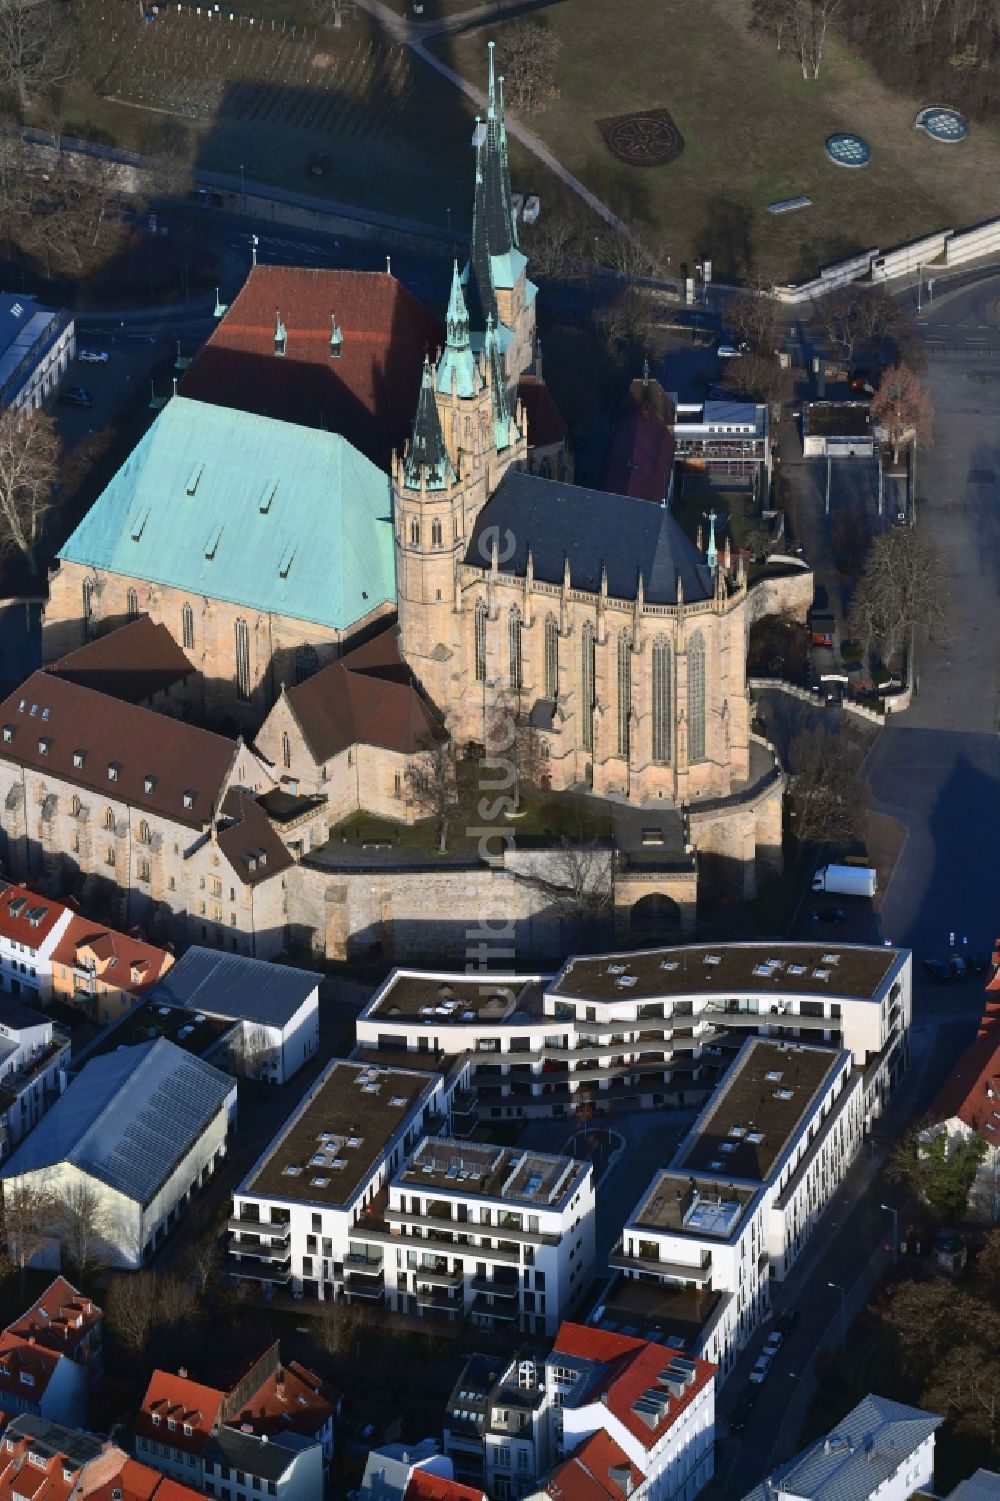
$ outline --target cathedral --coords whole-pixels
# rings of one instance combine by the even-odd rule
[[[491,51],[487,119],[478,136],[471,257],[463,275],[454,269],[442,351],[425,362],[411,440],[392,465],[400,653],[460,744],[484,744],[498,706],[509,706],[536,729],[550,787],[581,787],[639,802],[725,797],[749,777],[749,719],[746,681],[747,583],[741,564],[732,569],[728,549],[720,553],[711,520],[707,551],[696,549],[663,504],[581,487],[528,471],[525,412],[517,397],[519,379],[535,360],[535,293],[519,243],[511,193],[502,97],[494,81]]]

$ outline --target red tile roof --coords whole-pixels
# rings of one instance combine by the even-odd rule
[[[1000,1036],[988,1036],[973,1044],[960,1058],[932,1107],[931,1117],[936,1123],[958,1118],[972,1130],[983,1134],[995,1145],[1000,1145]]]
[[[334,1407],[324,1394],[323,1385],[319,1378],[298,1363],[293,1362],[273,1373],[244,1402],[234,1409],[229,1421],[238,1426],[249,1425],[256,1435],[269,1435],[290,1431],[309,1436],[317,1435],[332,1418]]]
[[[31,1403],[39,1403],[61,1359],[67,1358],[58,1352],[6,1331],[0,1335],[0,1405],[4,1405],[6,1396],[16,1395],[19,1401],[10,1405],[16,1406],[23,1402],[27,1391]]]
[[[120,1491],[122,1501],[150,1501],[154,1494],[163,1499],[164,1478],[159,1472],[113,1449],[106,1452],[88,1466],[83,1476],[83,1495],[87,1501],[114,1501],[113,1492]],[[187,1498],[197,1494],[185,1487],[179,1487]]]
[[[55,1279],[30,1308],[8,1326],[4,1332],[71,1357],[90,1332],[102,1322],[102,1311],[91,1299],[81,1294],[62,1276]]]
[[[143,703],[194,673],[195,668],[164,625],[154,623],[145,615],[67,654],[46,669],[81,685],[134,704]]]
[[[673,1352],[664,1345],[572,1323],[563,1323],[556,1338],[554,1351],[590,1360],[604,1367],[600,1381],[592,1390],[591,1400],[600,1400],[646,1448],[652,1448],[714,1377],[717,1366],[699,1358],[693,1358],[696,1369],[693,1381],[679,1397],[672,1397],[664,1417],[653,1429],[633,1411],[634,1405],[646,1389],[657,1387],[660,1373],[668,1366]]]
[[[133,1427],[136,1434],[161,1442],[166,1442],[178,1449],[196,1454],[201,1453],[210,1441],[212,1427],[217,1424],[225,1393],[214,1388],[197,1383],[182,1375],[156,1370],[151,1378]],[[185,1423],[192,1429],[188,1435],[184,1431]],[[171,1420],[175,1426],[170,1430]]]
[[[622,1501],[628,1492],[622,1483],[627,1473],[634,1489],[645,1478],[616,1442],[603,1430],[599,1430],[579,1444],[575,1451],[549,1473],[545,1483],[545,1492],[556,1501],[613,1501]],[[620,1471],[621,1480],[612,1476],[611,1471]]]
[[[322,762],[355,744],[366,744],[408,755],[416,754],[441,738],[443,732],[435,715],[420,696],[398,654],[394,627],[285,693],[287,702],[317,762]]]
[[[22,943],[33,949],[39,948],[68,908],[49,897],[43,897],[23,886],[0,881],[0,936]]]
[[[144,994],[154,986],[173,962],[173,956],[139,938],[102,927],[81,916],[74,915],[52,953],[54,963],[72,966],[87,952],[94,956],[99,976],[123,990],[137,996]]]
[[[566,441],[567,429],[565,420],[548,386],[531,373],[519,377],[517,392],[518,399],[522,402],[527,420],[527,435],[529,448],[550,445]]]
[[[257,266],[180,384],[181,395],[339,433],[377,465],[387,470],[393,448],[400,449],[411,432],[425,353],[433,356],[445,337],[440,322],[389,273],[271,266]],[[287,335],[284,356],[274,354],[276,318],[278,310]],[[331,358],[332,317],[343,335],[340,356]]]
[[[182,721],[130,704],[44,671],[38,671],[0,704],[0,726],[13,737],[0,741],[0,755],[6,761],[46,772],[47,776],[124,802],[139,810],[148,809],[190,827],[201,828],[211,820],[212,811],[236,755],[235,742]],[[195,793],[193,809],[186,809],[183,797],[190,791]],[[75,766],[75,755],[83,751],[83,766]],[[145,792],[146,778],[153,776],[152,792]],[[118,768],[113,781],[108,773],[110,766]]]
[[[404,1494],[403,1501],[488,1501],[486,1493],[481,1489],[465,1485],[421,1469],[414,1469]]]

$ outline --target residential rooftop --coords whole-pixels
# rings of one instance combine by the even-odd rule
[[[478,981],[447,973],[431,973],[401,969],[393,972],[362,1014],[380,1018],[421,1019],[427,1026],[541,1020],[544,979],[539,976],[495,976]]]
[[[74,1069],[92,1058],[116,1052],[123,1047],[147,1043],[163,1036],[187,1053],[200,1057],[205,1056],[234,1025],[231,1021],[193,1013],[180,1006],[166,1004],[151,996],[138,1003],[117,1022],[99,1035],[93,1044],[73,1060]]]
[[[464,1196],[500,1199],[545,1208],[560,1207],[590,1169],[590,1164],[568,1157],[494,1146],[490,1144],[428,1137],[421,1145],[411,1161],[394,1179],[395,1184],[416,1185],[456,1192]]]
[[[871,423],[868,401],[807,402],[804,408],[804,429],[807,434],[817,434],[830,437],[858,437],[871,435]]]
[[[414,1070],[388,1069],[336,1060],[300,1106],[273,1147],[251,1171],[237,1192],[243,1195],[332,1206],[346,1206],[359,1185],[365,1181],[389,1142],[418,1106],[429,1098],[437,1084],[434,1076]]]
[[[747,1207],[755,1197],[757,1190],[742,1185],[720,1183],[717,1179],[696,1177],[667,1169],[657,1175],[639,1211],[629,1223],[632,1227],[690,1234],[700,1239],[706,1236],[728,1239],[742,1221]]]
[[[690,1351],[695,1349],[703,1332],[732,1294],[708,1289],[700,1289],[669,1283],[650,1282],[619,1276],[607,1296],[599,1322],[601,1328],[657,1342],[674,1351]]]
[[[671,1166],[674,1170],[718,1174],[741,1180],[765,1181],[810,1113],[817,1098],[835,1072],[849,1055],[840,1050],[750,1037],[678,1151]]]
[[[768,996],[777,992],[809,997],[848,997],[873,1000],[905,951],[869,945],[769,942],[669,947],[633,953],[578,957],[568,960],[549,989],[554,994],[589,1000],[616,1000],[625,995],[641,999],[707,994]]]

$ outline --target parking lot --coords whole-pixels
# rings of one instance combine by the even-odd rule
[[[68,448],[121,420],[140,393],[148,400],[150,390],[149,383],[154,366],[169,359],[169,346],[154,341],[146,335],[136,337],[125,333],[89,332],[85,325],[77,330],[77,358],[69,364],[53,409],[58,430]],[[83,408],[69,405],[61,398],[63,391],[82,387],[93,399],[93,407]],[[109,358],[105,364],[87,363],[79,358],[80,351],[106,352]],[[173,387],[161,377],[158,395],[169,395]]]

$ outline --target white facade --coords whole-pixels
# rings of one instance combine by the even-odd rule
[[[535,1334],[554,1334],[567,1311],[591,1283],[595,1248],[595,1201],[592,1163],[482,1144],[436,1139],[423,1141],[408,1165],[392,1179],[385,1217],[389,1231],[366,1243],[368,1255],[382,1253],[387,1306],[402,1312],[434,1315],[452,1320],[463,1318],[486,1330],[515,1328]]]
[[[59,903],[17,886],[9,886],[0,893],[0,990],[29,1002],[49,1000],[52,992],[52,955],[74,914]],[[36,921],[32,921],[32,913],[45,913]]]
[[[862,1074],[852,1069],[850,1053],[751,1039],[678,1150],[670,1167],[656,1175],[630,1217],[609,1263],[629,1279],[716,1297],[694,1344],[696,1351],[718,1365],[722,1381],[769,1306],[769,1281],[785,1278],[860,1148],[864,1130]],[[793,1078],[800,1061],[820,1069],[828,1059],[825,1076],[761,1178],[740,1176],[738,1169],[726,1169],[724,1153],[748,1134],[745,1125],[720,1130],[713,1117],[726,1093],[742,1085],[744,1072],[763,1056],[774,1068],[765,1076],[774,1079],[774,1094]],[[762,1141],[767,1131],[765,1103],[754,1104]],[[706,1165],[713,1151],[721,1155]]]
[[[75,324],[72,317],[39,306],[34,296],[2,294],[0,300],[0,335],[4,344],[0,350],[0,404],[17,410],[28,411],[38,410],[55,389],[69,362],[76,354]]]
[[[643,1477],[629,1494],[638,1501],[692,1501],[711,1480],[714,1470],[715,1414],[715,1385],[711,1380],[700,1389],[671,1425],[648,1448],[619,1417],[600,1401],[556,1409],[561,1415],[561,1437],[558,1441],[558,1453],[569,1454],[582,1441],[599,1430],[606,1433]],[[553,1355],[546,1365],[552,1380],[552,1363],[559,1358]]]
[[[70,1056],[71,1046],[69,1037],[41,1012],[34,1015],[24,1007],[5,1008],[0,1001],[0,1160],[4,1159],[33,1128],[62,1092],[65,1078],[64,1070]]]
[[[724,1050],[735,1033],[778,1037],[847,1047],[856,1066],[869,1068],[865,1115],[876,1116],[907,1063],[911,1002],[911,956],[907,950],[782,943],[682,947],[567,961],[558,975],[499,975],[478,981],[454,972],[395,969],[361,1012],[355,1027],[359,1048],[404,1050],[414,1054],[473,1054],[472,1080],[481,1120],[572,1114],[585,1101],[598,1110],[627,1100],[631,1106],[702,1103],[729,1059]]]
[[[230,1227],[230,1274],[324,1300],[351,1293],[381,1302],[384,1291],[381,1247],[371,1250],[361,1240],[368,1228],[385,1227],[376,1199],[429,1128],[439,1127],[447,1120],[450,1092],[442,1075],[395,1069],[376,1070],[337,1059],[328,1068],[236,1190]]]

